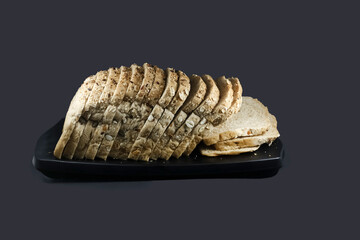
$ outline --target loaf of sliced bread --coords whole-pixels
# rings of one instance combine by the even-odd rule
[[[214,144],[218,142],[236,138],[244,136],[248,136],[259,135],[263,133],[268,130],[270,126],[269,113],[267,108],[259,101],[251,97],[243,97],[242,107],[239,112],[233,115],[226,121],[206,133],[206,134],[203,138],[203,140],[206,145],[210,145]]]
[[[199,76],[193,75],[189,78],[185,73],[169,68],[165,72],[158,67],[145,63],[142,67],[134,64],[129,68],[125,67],[108,69],[86,79],[73,98],[67,112],[61,136],[54,150],[54,156],[58,158],[75,159],[93,159],[97,157],[105,160],[110,157],[114,159],[129,159],[146,161],[160,159],[168,160],[171,156],[178,158],[183,155],[189,155],[199,145],[200,152],[206,156],[233,155],[257,150],[264,143],[271,144],[279,135],[276,119],[259,100],[249,97],[242,97],[242,87],[238,78],[219,77],[215,81],[208,75]]]

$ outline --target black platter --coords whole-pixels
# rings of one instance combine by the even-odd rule
[[[178,159],[171,158],[168,162],[160,160],[147,162],[127,160],[126,161],[120,160],[109,159],[105,161],[99,159],[91,160],[59,160],[54,157],[52,153],[57,142],[61,134],[64,118],[54,126],[41,135],[37,142],[33,159],[33,166],[45,175],[51,178],[69,180],[142,180],[179,179],[210,178],[262,178],[274,176],[283,165],[284,153],[283,145],[280,139],[276,139],[271,146],[263,145],[256,151],[252,153],[245,153],[235,156],[207,157],[203,156],[196,150],[188,157],[182,157]]]

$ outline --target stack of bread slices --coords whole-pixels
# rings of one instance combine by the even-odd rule
[[[54,156],[58,158],[73,159],[129,159],[146,161],[160,159],[168,160],[172,157],[178,158],[183,155],[189,156],[201,141],[200,153],[207,156],[231,155],[254,151],[258,149],[260,145],[266,143],[270,144],[279,136],[276,119],[261,102],[254,98],[242,96],[242,87],[238,78],[228,78],[224,76],[214,79],[209,75],[187,75],[183,72],[168,68],[164,70],[156,66],[146,63],[141,66],[134,64],[129,67],[111,68],[105,71],[100,71],[94,75],[87,78],[78,90],[72,100],[66,116],[61,136],[54,150]]]

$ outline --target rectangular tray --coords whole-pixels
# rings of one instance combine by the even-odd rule
[[[216,178],[262,178],[274,176],[283,165],[284,153],[283,145],[280,139],[275,140],[271,146],[263,145],[256,151],[252,153],[245,153],[234,156],[208,157],[203,156],[196,150],[188,157],[182,157],[178,159],[172,158],[168,161],[157,160],[148,162],[128,160],[119,160],[109,159],[105,161],[99,159],[91,160],[62,160],[56,159],[53,155],[53,151],[62,131],[64,119],[58,122],[58,123],[41,135],[37,142],[33,159],[33,166],[45,175],[51,178],[61,179],[98,180],[149,180],[172,179]]]

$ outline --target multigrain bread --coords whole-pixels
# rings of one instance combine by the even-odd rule
[[[105,160],[109,157],[119,159],[130,159],[147,161],[160,158],[168,160],[172,156],[177,158],[183,155],[189,155],[200,142],[204,141],[201,151],[204,155],[211,156],[237,154],[256,150],[263,143],[271,144],[279,135],[277,130],[275,117],[269,114],[266,107],[256,100],[249,97],[242,98],[242,88],[238,79],[221,77],[215,81],[208,75],[203,76],[204,80],[196,75],[191,76],[191,81],[183,72],[168,68],[166,72],[155,66],[145,63],[142,67],[135,64],[130,67],[112,68],[106,71],[101,71],[92,77],[92,81],[86,80],[72,100],[65,121],[62,134],[53,153],[57,158],[93,159],[97,157]],[[172,84],[175,88],[170,87],[168,79]]]
[[[150,134],[156,126],[158,127],[154,131],[158,132],[158,128],[162,128],[164,125],[168,125],[173,119],[174,115],[183,104],[187,98],[189,94],[190,90],[190,81],[187,75],[181,71],[177,71],[178,77],[178,87],[176,93],[169,104],[165,107],[170,111],[165,114],[162,113],[166,110],[163,107],[161,114],[154,116],[150,115],[149,118],[142,129],[137,139],[133,145],[128,158],[130,159],[148,161],[150,156],[151,149],[150,148],[154,145],[151,143],[147,143],[147,141],[157,141],[157,139],[149,139]]]
[[[205,97],[203,101],[193,112],[202,118],[199,123],[195,126],[190,134],[189,133],[174,151],[173,150],[172,156],[176,158],[180,157],[186,149],[186,147],[196,135],[205,130],[206,118],[204,117],[212,112],[212,111],[219,101],[220,96],[220,92],[215,82],[211,76],[206,74],[202,76],[202,77],[207,87],[207,91]]]
[[[205,132],[204,129],[208,128],[211,129],[212,127],[210,122],[205,122],[205,126],[201,126],[197,129],[196,129],[195,133],[191,134],[193,136],[191,140],[188,144],[183,144],[182,148],[179,149],[174,157],[178,157],[177,158],[183,154],[187,156],[189,156],[196,147],[202,140]],[[242,91],[243,93],[242,87],[238,78],[231,77],[229,79],[232,85],[233,93],[233,100],[230,107],[227,111],[226,113],[227,117],[227,120],[232,115],[237,113],[240,109],[242,104]]]
[[[71,142],[72,143],[67,149],[65,158],[71,159],[75,154],[76,158],[82,159],[84,157],[87,144],[94,130],[94,125],[98,126],[97,125],[99,120],[101,116],[100,105],[100,98],[106,85],[108,77],[108,71],[99,71],[96,75],[96,80],[95,84],[86,104],[82,116],[87,122],[85,126],[82,129],[81,133],[71,135],[75,137]],[[83,147],[83,151],[81,156],[76,155],[78,151],[79,146]],[[85,136],[86,141],[83,141],[84,137]]]
[[[93,75],[87,78],[80,87],[77,91],[72,100],[68,109],[65,119],[61,136],[57,143],[53,153],[56,158],[60,159],[62,156],[65,147],[71,137],[73,131],[82,114],[86,104],[87,100],[91,94],[94,85],[97,77]],[[84,125],[85,119],[83,123]]]
[[[241,137],[229,140],[218,142],[211,146],[213,146],[215,150],[226,151],[231,150],[235,150],[237,149],[250,147],[259,146],[266,143],[270,146],[274,140],[280,136],[279,132],[277,129],[277,121],[274,115],[270,114],[269,115],[269,116],[271,124],[270,128],[264,133],[262,135],[247,137]]]
[[[205,82],[203,81],[201,77],[196,75],[192,75],[190,79],[191,79],[191,87],[190,91],[189,96],[186,100],[182,108],[185,113],[190,114],[183,124],[177,129],[175,133],[164,146],[161,152],[160,158],[168,160],[173,152],[176,148],[181,142],[192,130],[199,122],[201,119],[201,117],[197,115],[195,111],[199,105],[203,102],[207,91],[207,87]],[[208,110],[203,108],[205,106],[212,105],[210,104],[206,104],[202,108],[201,113]]]
[[[251,97],[243,97],[242,107],[241,107],[239,112],[233,115],[226,121],[206,133],[203,138],[203,142],[207,145],[211,145],[218,142],[236,138],[244,136],[248,136],[259,135],[263,133],[268,130],[270,126],[269,113],[267,108],[259,101]]]

